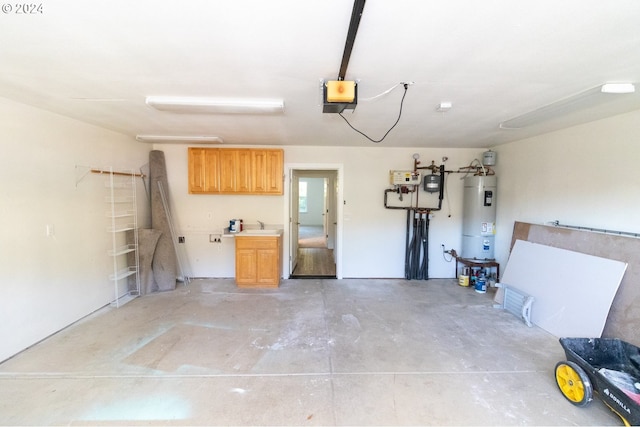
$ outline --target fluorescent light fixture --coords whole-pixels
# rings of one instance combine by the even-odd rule
[[[635,89],[633,84],[628,83],[624,84],[606,84],[597,86],[547,105],[519,116],[500,123],[499,127],[502,129],[519,129],[538,124],[554,119],[560,118],[567,115],[603,105],[620,98],[610,95],[613,94],[620,94],[633,93]]]
[[[223,139],[217,136],[182,136],[178,135],[174,136],[168,135],[137,135],[136,140],[143,142],[179,142],[202,143],[223,143]]]
[[[603,84],[600,91],[604,93],[617,94],[635,93],[635,88],[634,84],[630,83],[606,83],[608,84]]]
[[[227,114],[275,114],[284,112],[284,101],[280,99],[252,99],[230,98],[183,97],[159,96],[148,96],[146,99],[146,104],[158,110],[182,113]]]

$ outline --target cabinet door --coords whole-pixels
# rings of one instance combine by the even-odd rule
[[[246,149],[237,150],[237,161],[235,169],[235,191],[239,193],[250,193],[252,190],[251,186],[252,180],[252,150]]]
[[[196,148],[190,147],[188,150],[188,189],[190,194],[209,193],[214,193],[219,191],[219,157],[217,149],[201,148]]]
[[[236,189],[236,167],[238,155],[238,151],[234,150],[220,150],[220,191],[224,193],[233,193]]]
[[[283,194],[283,150],[253,150],[252,159],[252,190],[254,193],[269,194]]]
[[[256,283],[263,285],[277,285],[279,281],[278,254],[276,249],[256,249],[256,259],[257,268],[256,275]]]
[[[222,149],[220,152],[220,191],[226,193],[251,193],[251,149]]]
[[[255,284],[257,279],[257,253],[256,249],[250,248],[244,249],[236,248],[236,282],[238,285],[247,284]]]
[[[252,192],[257,193],[262,193],[266,191],[266,166],[267,162],[266,157],[266,150],[253,150],[252,155]]]
[[[188,187],[189,193],[201,193],[205,192],[205,152],[203,148],[190,148],[188,150]]]
[[[283,150],[267,150],[265,175],[266,187],[265,192],[271,194],[283,194],[283,176],[284,172],[283,157]]]
[[[220,191],[219,176],[220,176],[219,169],[219,149],[205,149],[205,157],[204,161],[205,167],[204,173],[205,181],[205,193],[216,193]]]

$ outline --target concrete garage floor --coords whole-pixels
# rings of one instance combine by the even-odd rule
[[[621,420],[597,399],[587,408],[576,408],[565,400],[556,387],[553,371],[556,362],[565,358],[557,339],[537,327],[529,328],[512,315],[492,307],[492,293],[480,294],[457,285],[454,280],[287,280],[276,290],[238,290],[230,279],[197,280],[169,292],[141,297],[118,309],[107,307],[0,365],[0,424],[24,425],[76,424],[282,425],[621,425]]]

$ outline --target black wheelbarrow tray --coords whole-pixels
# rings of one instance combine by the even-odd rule
[[[592,400],[594,391],[598,394],[601,400],[620,417],[626,426],[640,426],[640,348],[619,339],[599,338],[560,338],[560,343],[564,349],[567,361],[557,362],[555,369],[555,374],[557,385],[564,396],[573,404],[580,407],[588,405]]]

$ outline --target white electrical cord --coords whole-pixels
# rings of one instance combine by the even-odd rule
[[[483,173],[484,177],[485,176],[487,175],[486,171],[482,162],[477,159],[474,159],[474,161],[479,162],[477,163],[481,166]]]
[[[398,87],[405,84],[409,85],[413,85],[415,83],[413,82],[400,82],[395,85],[387,90],[379,94],[372,97],[366,98],[359,98],[358,101],[361,102],[369,102],[388,94]]]

